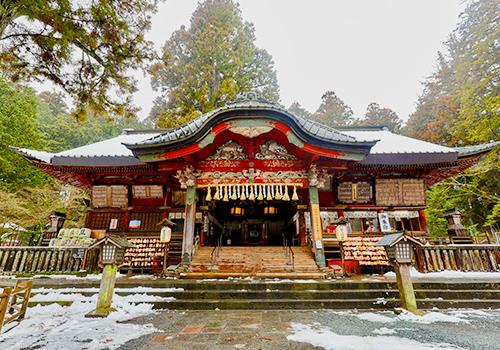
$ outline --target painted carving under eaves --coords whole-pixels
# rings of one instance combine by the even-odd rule
[[[201,171],[199,170],[195,170],[192,166],[188,166],[185,170],[177,170],[177,175],[173,176],[178,179],[180,183],[181,187],[181,188],[186,189],[187,187],[191,187],[196,185],[196,179],[201,175]]]
[[[325,188],[326,182],[331,176],[332,175],[328,174],[326,170],[324,170],[318,171],[317,167],[313,164],[310,168],[308,172],[308,181],[310,186],[315,186],[320,189]]]
[[[224,144],[219,148],[215,154],[205,159],[208,160],[243,160],[248,159],[248,155],[243,152],[245,146],[239,145],[235,140],[230,140]]]
[[[245,170],[242,172],[204,172],[200,175],[199,179],[267,179],[271,178],[276,179],[299,178],[306,178],[307,176],[305,170],[293,171],[263,171],[250,169],[249,171]]]
[[[275,140],[267,140],[264,144],[259,146],[260,152],[255,155],[255,159],[264,159],[268,160],[273,159],[298,159],[293,155],[288,153],[287,149],[285,147]]]

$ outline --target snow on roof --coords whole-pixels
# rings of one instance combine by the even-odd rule
[[[457,153],[457,150],[420,140],[392,133],[392,132],[384,130],[342,130],[343,133],[353,136],[361,140],[380,140],[371,149],[370,154],[386,154],[431,153]]]
[[[144,134],[134,134],[130,135],[126,134],[107,140],[98,142],[88,145],[72,149],[55,154],[58,157],[97,157],[110,156],[114,157],[119,156],[133,156],[132,151],[122,144],[135,143],[155,136],[159,134],[159,132],[158,132]]]
[[[163,131],[161,130],[156,131],[152,130],[149,130],[142,133],[129,133],[123,134],[111,139],[102,141],[57,153],[52,153],[22,148],[23,149],[16,149],[19,153],[46,163],[54,163],[54,159],[69,158],[87,158],[110,157],[130,157],[135,158],[131,150],[130,150],[123,144],[136,143],[158,135]]]
[[[44,152],[46,151],[40,151],[24,148],[20,148],[10,147],[13,149],[17,152],[22,154],[30,158],[34,158],[35,159],[46,163],[50,163],[51,160],[54,155],[54,153]]]

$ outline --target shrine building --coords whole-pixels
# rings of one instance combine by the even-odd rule
[[[247,251],[264,246],[281,246],[285,240],[294,247],[309,247],[312,259],[319,267],[338,257],[338,245],[334,233],[336,219],[343,217],[350,223],[352,231],[344,245],[345,259],[357,259],[363,267],[388,264],[385,253],[372,247],[385,233],[404,230],[415,236],[429,236],[425,213],[427,187],[461,172],[477,163],[481,157],[491,151],[496,144],[457,148],[449,148],[392,133],[384,127],[358,126],[332,128],[294,114],[253,93],[245,93],[226,105],[174,129],[126,130],[116,138],[57,153],[15,148],[17,152],[39,169],[65,182],[88,191],[91,197],[85,227],[124,235],[138,247],[137,251],[128,253],[125,260],[130,267],[151,268],[164,251],[159,240],[162,220],[167,218],[175,223],[167,263],[190,266],[197,247],[217,245],[246,247]]]

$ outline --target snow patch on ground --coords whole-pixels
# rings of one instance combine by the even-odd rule
[[[401,349],[424,350],[434,349],[445,350],[462,350],[449,344],[435,343],[423,343],[413,340],[392,336],[367,336],[345,335],[337,334],[325,327],[319,327],[316,325],[309,325],[296,323],[292,323],[291,327],[292,334],[286,337],[289,340],[308,343],[314,346],[322,347],[328,350],[364,350],[368,349],[373,350],[383,350],[400,348]]]
[[[357,314],[353,314],[360,319],[372,322],[389,323],[396,322],[396,320],[395,319],[388,316],[382,315],[379,313],[361,313]]]
[[[150,304],[130,304],[130,298],[122,297],[115,295],[113,299],[113,306],[117,311],[112,313],[106,318],[84,318],[85,314],[94,309],[96,305],[96,297],[89,297],[84,301],[85,297],[80,295],[72,305],[63,307],[58,304],[43,306],[39,305],[29,308],[25,319],[18,323],[14,322],[6,325],[0,337],[0,341],[2,350],[12,350],[24,348],[29,349],[34,348],[46,350],[71,349],[115,349],[129,340],[154,332],[159,331],[151,324],[137,325],[120,322],[137,317],[155,313]],[[137,295],[135,300],[141,300],[142,296],[138,299]]]
[[[424,324],[429,324],[439,322],[458,323],[462,323],[469,324],[470,322],[461,315],[451,315],[443,313],[437,312],[427,312],[422,316],[416,315],[403,309],[401,309],[402,312],[396,317],[400,320]]]
[[[396,332],[395,330],[383,327],[382,328],[374,330],[373,333],[380,335],[384,335],[395,334]]]
[[[95,295],[88,297],[82,295],[78,293],[63,294],[55,292],[51,292],[47,293],[41,293],[37,294],[30,298],[30,302],[44,302],[55,301],[78,302],[91,302],[96,304],[98,295],[97,292]],[[137,293],[124,296],[116,295],[113,296],[113,306],[115,302],[136,303],[160,301],[167,302],[177,300],[173,297],[164,297],[152,295],[149,295],[145,293]]]

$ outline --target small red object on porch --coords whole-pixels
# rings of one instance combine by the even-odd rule
[[[345,269],[347,272],[359,275],[361,274],[360,265],[359,261],[354,259],[344,259]],[[341,259],[332,259],[328,261],[328,264],[329,268],[335,269],[334,265],[341,266]]]

